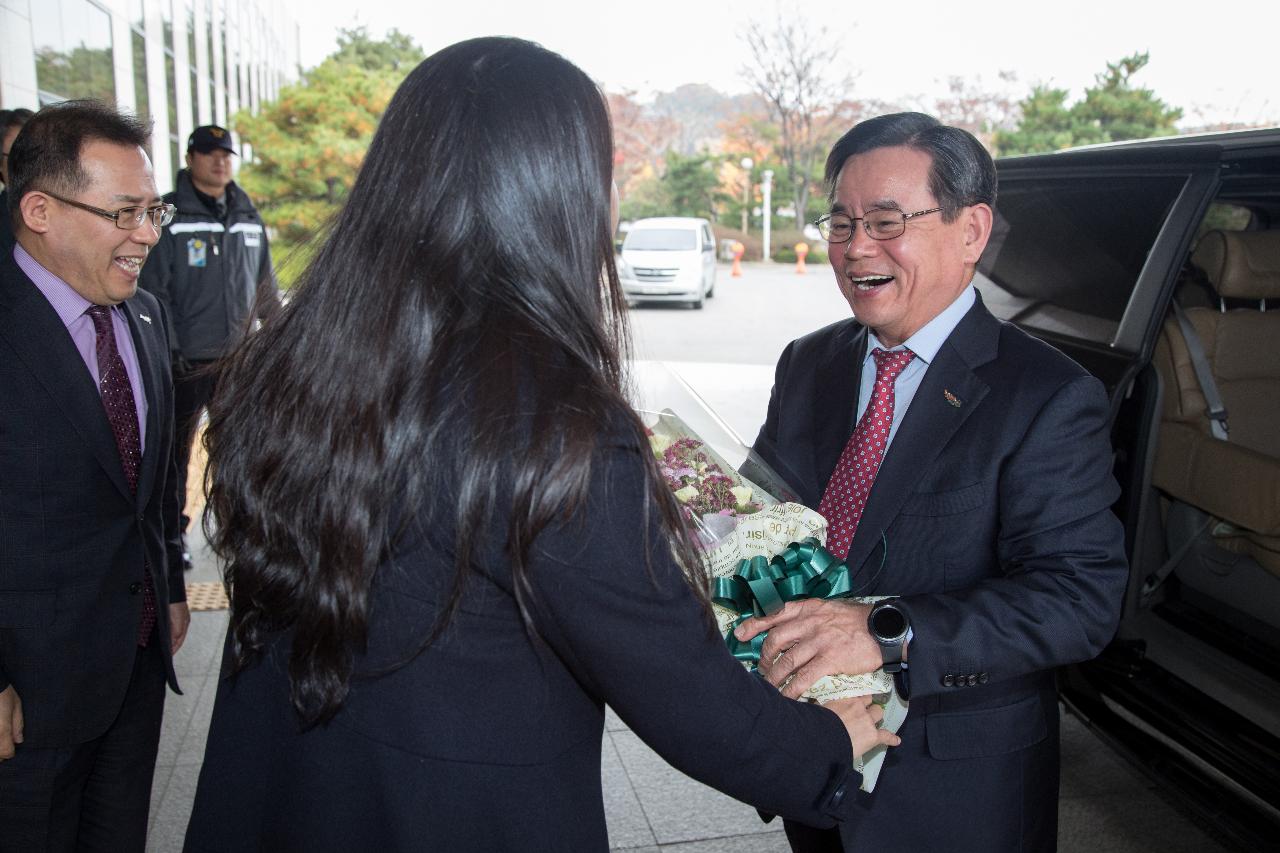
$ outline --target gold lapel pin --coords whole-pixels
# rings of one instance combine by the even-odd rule
[[[944,389],[944,397],[951,406],[958,408],[962,406],[962,401],[953,394],[953,393],[946,389]]]

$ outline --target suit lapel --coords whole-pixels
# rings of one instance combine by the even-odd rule
[[[962,319],[928,368],[906,414],[903,418],[873,483],[865,510],[850,548],[846,563],[855,572],[874,554],[878,553],[883,534],[897,516],[908,495],[989,391],[989,386],[973,372],[977,367],[992,360],[996,354],[999,325],[979,300]]]
[[[861,365],[867,345],[867,333],[865,327],[860,327],[849,344],[837,347],[825,364],[820,365],[814,387],[821,390],[815,397],[814,430],[814,465],[817,493],[811,497],[814,508],[819,502],[842,452],[854,429],[859,402]]]
[[[0,263],[0,333],[70,421],[123,496],[133,500],[122,466],[118,449],[99,393],[65,326],[46,299],[9,256]]]
[[[146,506],[150,498],[156,472],[161,445],[159,412],[160,408],[159,389],[161,385],[159,366],[155,343],[156,336],[153,325],[159,319],[148,314],[149,321],[141,320],[137,298],[132,298],[123,304],[139,364],[139,372],[142,377],[147,404],[144,449],[137,490],[138,506]]]

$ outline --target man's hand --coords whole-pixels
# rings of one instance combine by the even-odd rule
[[[863,755],[877,745],[896,746],[901,744],[901,738],[886,729],[878,728],[884,717],[883,707],[873,703],[870,696],[864,696],[831,701],[822,706],[836,713],[844,724],[851,740],[855,758]]]
[[[171,654],[176,655],[184,642],[190,622],[190,612],[186,602],[179,602],[169,604],[171,643]]]
[[[862,674],[879,669],[883,663],[881,648],[868,632],[867,619],[871,606],[839,600],[809,599],[789,602],[775,615],[748,619],[735,629],[735,637],[744,642],[764,631],[769,632],[762,648],[758,669],[763,676],[789,698],[797,698],[822,677],[841,673]]]
[[[9,685],[0,694],[0,761],[13,758],[15,754],[15,745],[23,742],[24,720],[21,701],[13,685]]]

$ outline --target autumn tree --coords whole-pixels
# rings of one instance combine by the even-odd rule
[[[811,33],[800,16],[785,17],[778,11],[772,23],[750,22],[743,37],[751,59],[742,70],[742,75],[764,102],[770,118],[779,131],[775,151],[783,166],[783,174],[779,175],[778,196],[792,199],[798,223],[806,220],[815,175],[820,169],[839,121],[835,107],[847,100],[853,82],[848,75],[837,73],[839,52],[836,44],[826,36]]]
[[[1018,111],[1018,102],[1008,90],[1010,85],[1016,81],[1016,73],[1002,70],[999,75],[1003,88],[987,89],[981,77],[971,78],[952,76],[948,77],[946,94],[933,100],[932,114],[947,125],[961,128],[973,134],[990,150],[994,148],[994,140],[997,133],[1013,129]]]
[[[363,27],[341,32],[337,51],[304,75],[299,83],[284,87],[275,101],[264,105],[256,116],[243,110],[234,117],[234,128],[253,149],[253,161],[245,164],[238,180],[254,200],[273,235],[273,254],[281,260],[316,235],[343,203],[352,186],[379,121],[400,82],[424,56],[408,37],[394,30],[381,40],[372,39]],[[285,268],[281,277],[287,282],[297,269]]]
[[[721,190],[726,197],[724,221],[747,232],[754,217],[754,209],[760,202],[759,190],[762,172],[767,169],[780,173],[782,167],[775,154],[778,132],[762,105],[758,104],[756,109],[739,113],[720,122],[721,148],[725,152],[724,164],[721,168]],[[743,166],[744,159],[751,162],[749,169]]]
[[[720,209],[728,198],[721,188],[720,166],[724,158],[704,152],[688,156],[670,150],[664,154],[661,174],[633,181],[629,191],[622,197],[620,208],[621,220],[631,220],[659,216],[687,216],[718,220]]]
[[[614,178],[625,200],[635,189],[636,180],[656,180],[661,175],[665,153],[673,147],[680,134],[680,130],[669,116],[656,115],[644,105],[638,102],[633,91],[607,94],[614,139]]]

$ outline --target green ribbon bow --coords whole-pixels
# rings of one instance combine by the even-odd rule
[[[774,614],[789,601],[812,598],[830,599],[847,597],[854,593],[848,565],[838,560],[813,537],[807,537],[800,542],[793,542],[783,551],[769,560],[761,556],[740,560],[733,576],[714,578],[711,598],[713,602],[738,614],[726,637],[726,644],[735,658],[754,667],[760,661],[760,650],[768,633],[760,633],[747,642],[739,641],[732,631],[747,618]]]

